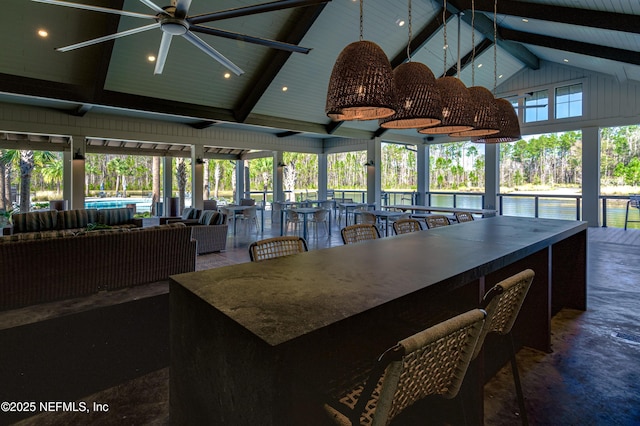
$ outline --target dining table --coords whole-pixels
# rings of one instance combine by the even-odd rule
[[[376,216],[376,218],[384,220],[385,236],[389,236],[389,219],[395,219],[403,215],[403,213],[397,211],[381,210],[368,210],[367,212],[372,214]],[[355,211],[353,215],[359,215],[359,212]]]
[[[249,208],[255,207],[257,211],[261,211],[261,229],[264,229],[264,210],[261,206],[255,205],[256,206],[236,205],[226,205],[221,207],[221,209],[225,209],[230,212],[233,216],[233,235],[236,235],[237,227],[237,218],[238,214]]]
[[[337,205],[339,207],[344,208],[345,214],[345,226],[349,226],[349,210],[354,210],[359,207],[366,207],[367,209],[376,207],[376,203],[365,203],[343,202],[338,202]]]
[[[485,292],[499,281],[530,267],[536,275],[512,331],[518,346],[525,345],[547,353],[551,352],[551,317],[562,308],[587,310],[587,222],[501,216],[482,220],[308,252],[257,262],[252,262],[171,276],[170,281],[170,350],[171,354],[170,401],[171,418],[176,424],[259,425],[309,425],[323,416],[321,395],[357,372],[366,370],[381,353],[397,341],[454,314],[478,307]],[[500,346],[487,341],[464,382],[470,385],[472,424],[483,424],[484,382],[494,375],[509,359]]]

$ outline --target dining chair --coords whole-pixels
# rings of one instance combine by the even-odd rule
[[[371,240],[380,238],[380,233],[377,227],[373,224],[353,224],[345,227],[341,229],[341,233],[344,244],[350,244],[368,240]]]
[[[318,224],[323,224],[325,231],[325,233],[328,237],[329,233],[328,220],[329,220],[330,210],[328,209],[318,209],[308,220],[314,225],[315,235],[317,239],[318,233]]]
[[[472,359],[476,358],[482,348],[486,336],[490,333],[498,333],[502,338],[502,343],[507,351],[509,352],[513,378],[520,410],[520,417],[524,426],[528,424],[526,409],[518,369],[512,331],[513,326],[517,318],[535,275],[534,270],[527,269],[501,281],[486,292],[483,298],[482,308],[486,311],[487,316],[479,337],[477,345],[473,353]]]
[[[298,236],[279,236],[275,237],[256,241],[250,244],[249,249],[250,258],[252,262],[256,262],[284,256],[296,254],[308,251],[308,247],[305,239]]]
[[[299,225],[303,223],[303,220],[298,213],[292,210],[286,210],[285,232],[286,230],[287,232],[289,228],[292,224],[296,234],[300,233],[299,232]]]
[[[458,395],[484,322],[486,313],[480,309],[473,309],[430,327],[402,340],[381,355],[372,369],[367,380],[340,393],[331,401],[325,403],[323,407],[330,420],[339,425],[387,425],[407,408],[431,395],[438,395],[446,399],[453,399]],[[429,424],[428,419],[422,419],[421,424]],[[458,402],[463,403],[459,397]]]
[[[404,219],[399,219],[393,222],[393,226],[394,230],[397,235],[414,232],[422,230],[420,223],[418,220],[411,218],[406,218]]]
[[[243,210],[241,214],[236,219],[246,223],[246,230],[247,232],[252,224],[255,226],[256,232],[259,232],[259,227],[257,217],[257,207],[253,206]]]
[[[468,212],[454,212],[454,214],[458,223],[469,222],[474,220],[474,218],[472,214]]]
[[[450,221],[449,220],[446,216],[442,215],[431,215],[425,217],[425,221],[428,229],[450,225]]]

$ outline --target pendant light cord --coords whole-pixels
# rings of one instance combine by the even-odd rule
[[[444,53],[443,76],[443,77],[446,76],[447,68],[447,51],[448,47],[447,40],[447,27],[446,16],[447,4],[447,0],[444,0],[443,5],[443,13],[442,17],[443,21],[444,47],[443,45]]]
[[[360,41],[363,41],[363,4],[364,0],[360,0]]]
[[[495,98],[497,90],[497,0],[494,0],[494,18],[493,22],[494,40],[494,67],[494,88],[493,93]]]
[[[411,62],[411,53],[412,31],[412,5],[411,0],[408,0],[408,35],[407,54],[408,62]]]
[[[472,66],[472,82],[471,86],[475,86],[475,56],[476,52],[475,35],[475,0],[472,0],[472,14],[471,19],[472,41],[472,62],[471,60]]]

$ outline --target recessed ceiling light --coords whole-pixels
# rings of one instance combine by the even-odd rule
[[[527,23],[528,21],[529,23],[529,20],[525,18],[523,18],[522,21],[523,22]]]
[[[224,75],[225,80],[226,79],[229,79],[231,76],[232,75],[228,72],[227,71]]]
[[[283,86],[282,89],[283,92],[285,92],[289,89],[288,88],[287,86]]]
[[[156,61],[156,57],[153,55],[149,55],[147,58],[148,61],[150,62],[154,62]]]
[[[501,74],[497,77],[500,79],[503,78],[503,74]]]
[[[570,62],[569,61],[569,60],[565,58],[565,59],[562,60],[566,63]]]
[[[48,37],[48,32],[44,29],[39,29],[37,33],[40,37],[44,38]]]
[[[395,21],[397,25],[401,27],[405,25],[405,21],[402,19],[398,19]]]
[[[484,65],[481,63],[479,64],[478,64],[477,68],[480,68]]]
[[[448,44],[446,44],[443,46],[443,50],[446,50],[448,48]]]

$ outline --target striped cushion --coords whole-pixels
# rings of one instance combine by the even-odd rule
[[[14,226],[13,231],[15,233],[34,232],[52,230],[57,229],[57,225],[58,211],[54,210],[45,211],[22,213],[13,214],[12,218]]]
[[[62,223],[59,225],[64,229],[71,229],[86,228],[89,223],[96,223],[98,214],[96,209],[79,209],[75,210],[59,211],[59,217]]]
[[[98,210],[98,218],[97,222],[103,224],[111,226],[124,224],[131,221],[133,218],[133,210],[128,208],[115,208],[111,209],[102,209]]]
[[[185,208],[182,213],[181,219],[185,220],[195,218],[195,214],[196,210],[195,208]]]
[[[215,223],[219,215],[218,211],[212,210],[207,210],[203,211],[198,222],[199,224],[206,225],[210,225]]]

